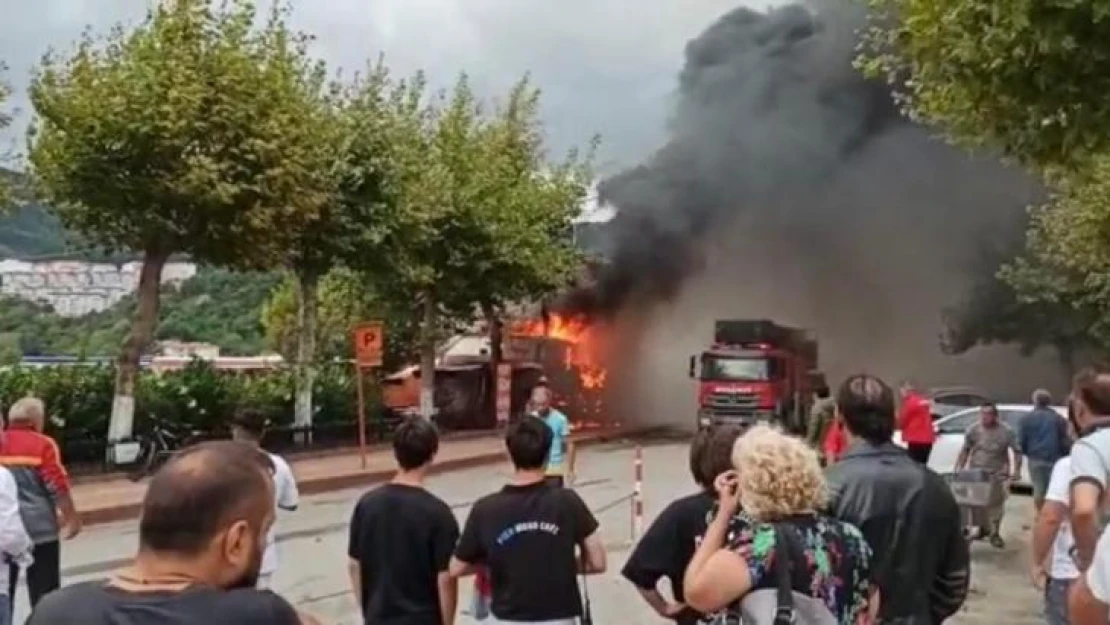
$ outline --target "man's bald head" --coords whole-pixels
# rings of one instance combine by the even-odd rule
[[[196,556],[203,552],[220,533],[236,521],[246,521],[251,527],[260,531],[273,508],[272,461],[268,456],[249,444],[233,441],[213,441],[183,449],[156,473],[150,482],[143,501],[139,532],[140,547],[144,550],[188,556]]]
[[[856,374],[846,379],[840,386],[836,397],[837,411],[849,432],[854,436],[876,444],[889,442],[894,432],[895,420],[895,405],[894,392],[885,382],[876,376],[865,374]]]

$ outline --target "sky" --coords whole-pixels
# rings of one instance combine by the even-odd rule
[[[402,75],[425,69],[435,87],[448,86],[459,72],[466,71],[481,94],[493,98],[528,71],[543,92],[543,116],[554,153],[585,143],[596,133],[603,137],[597,167],[604,174],[638,162],[662,141],[685,43],[720,15],[741,4],[763,8],[769,2],[755,0],[569,0],[292,0],[294,27],[316,35],[314,52],[334,67],[351,73],[382,53],[393,71]],[[15,110],[16,122],[0,135],[5,147],[21,151],[30,114],[24,89],[39,57],[50,48],[66,50],[86,27],[103,34],[115,23],[141,21],[150,0],[0,0],[0,60],[8,66],[5,78],[17,91],[5,108]]]

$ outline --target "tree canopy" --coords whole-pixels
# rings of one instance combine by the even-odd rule
[[[287,235],[312,220],[331,196],[326,125],[318,105],[327,75],[305,52],[308,38],[287,28],[288,6],[278,2],[259,28],[252,0],[172,0],[156,4],[143,23],[130,30],[118,26],[102,39],[86,33],[68,55],[48,54],[31,83],[30,94],[35,113],[28,156],[38,189],[68,228],[109,250],[143,253],[135,320],[118,360],[117,401],[113,404],[112,439],[130,436],[137,361],[158,323],[160,271],[171,254],[186,253],[198,261],[236,267],[269,267],[290,242]]]
[[[1110,76],[1105,69],[1110,62],[1110,5],[1100,0],[1076,0],[1051,2],[974,0],[868,0],[873,12],[870,27],[865,30],[860,64],[868,74],[888,79],[910,116],[941,130],[952,140],[963,145],[1001,150],[1004,154],[1037,169],[1081,169],[1090,158],[1110,148]]]

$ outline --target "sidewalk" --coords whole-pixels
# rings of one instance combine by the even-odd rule
[[[396,469],[391,448],[375,446],[367,449],[366,469],[362,469],[358,451],[339,451],[332,455],[289,459],[297,481],[301,494],[311,494],[369,485],[388,479]],[[107,523],[131,519],[137,517],[148,481],[134,483],[124,478],[74,484],[73,495],[83,523],[87,525]],[[501,435],[491,434],[454,440],[448,439],[441,442],[433,472],[451,471],[500,462],[506,458]],[[575,435],[576,444],[585,445],[601,442],[629,434],[618,430],[598,430]]]

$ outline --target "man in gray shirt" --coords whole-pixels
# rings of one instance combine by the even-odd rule
[[[1070,522],[1075,541],[1077,565],[1084,571],[1089,567],[1099,536],[1105,524],[1104,496],[1110,469],[1110,372],[1088,368],[1074,378],[1069,405],[1069,417],[1079,438],[1072,447],[1072,474],[1070,482]]]
[[[991,545],[1000,549],[1005,547],[1000,530],[1010,483],[1021,472],[1021,456],[1018,450],[1016,433],[1000,420],[997,407],[989,403],[981,406],[980,421],[969,428],[965,435],[964,444],[957,461],[956,471],[960,471],[966,468],[982,470],[990,475],[994,483],[991,500],[987,512],[987,526],[980,528],[982,533],[988,535]]]

